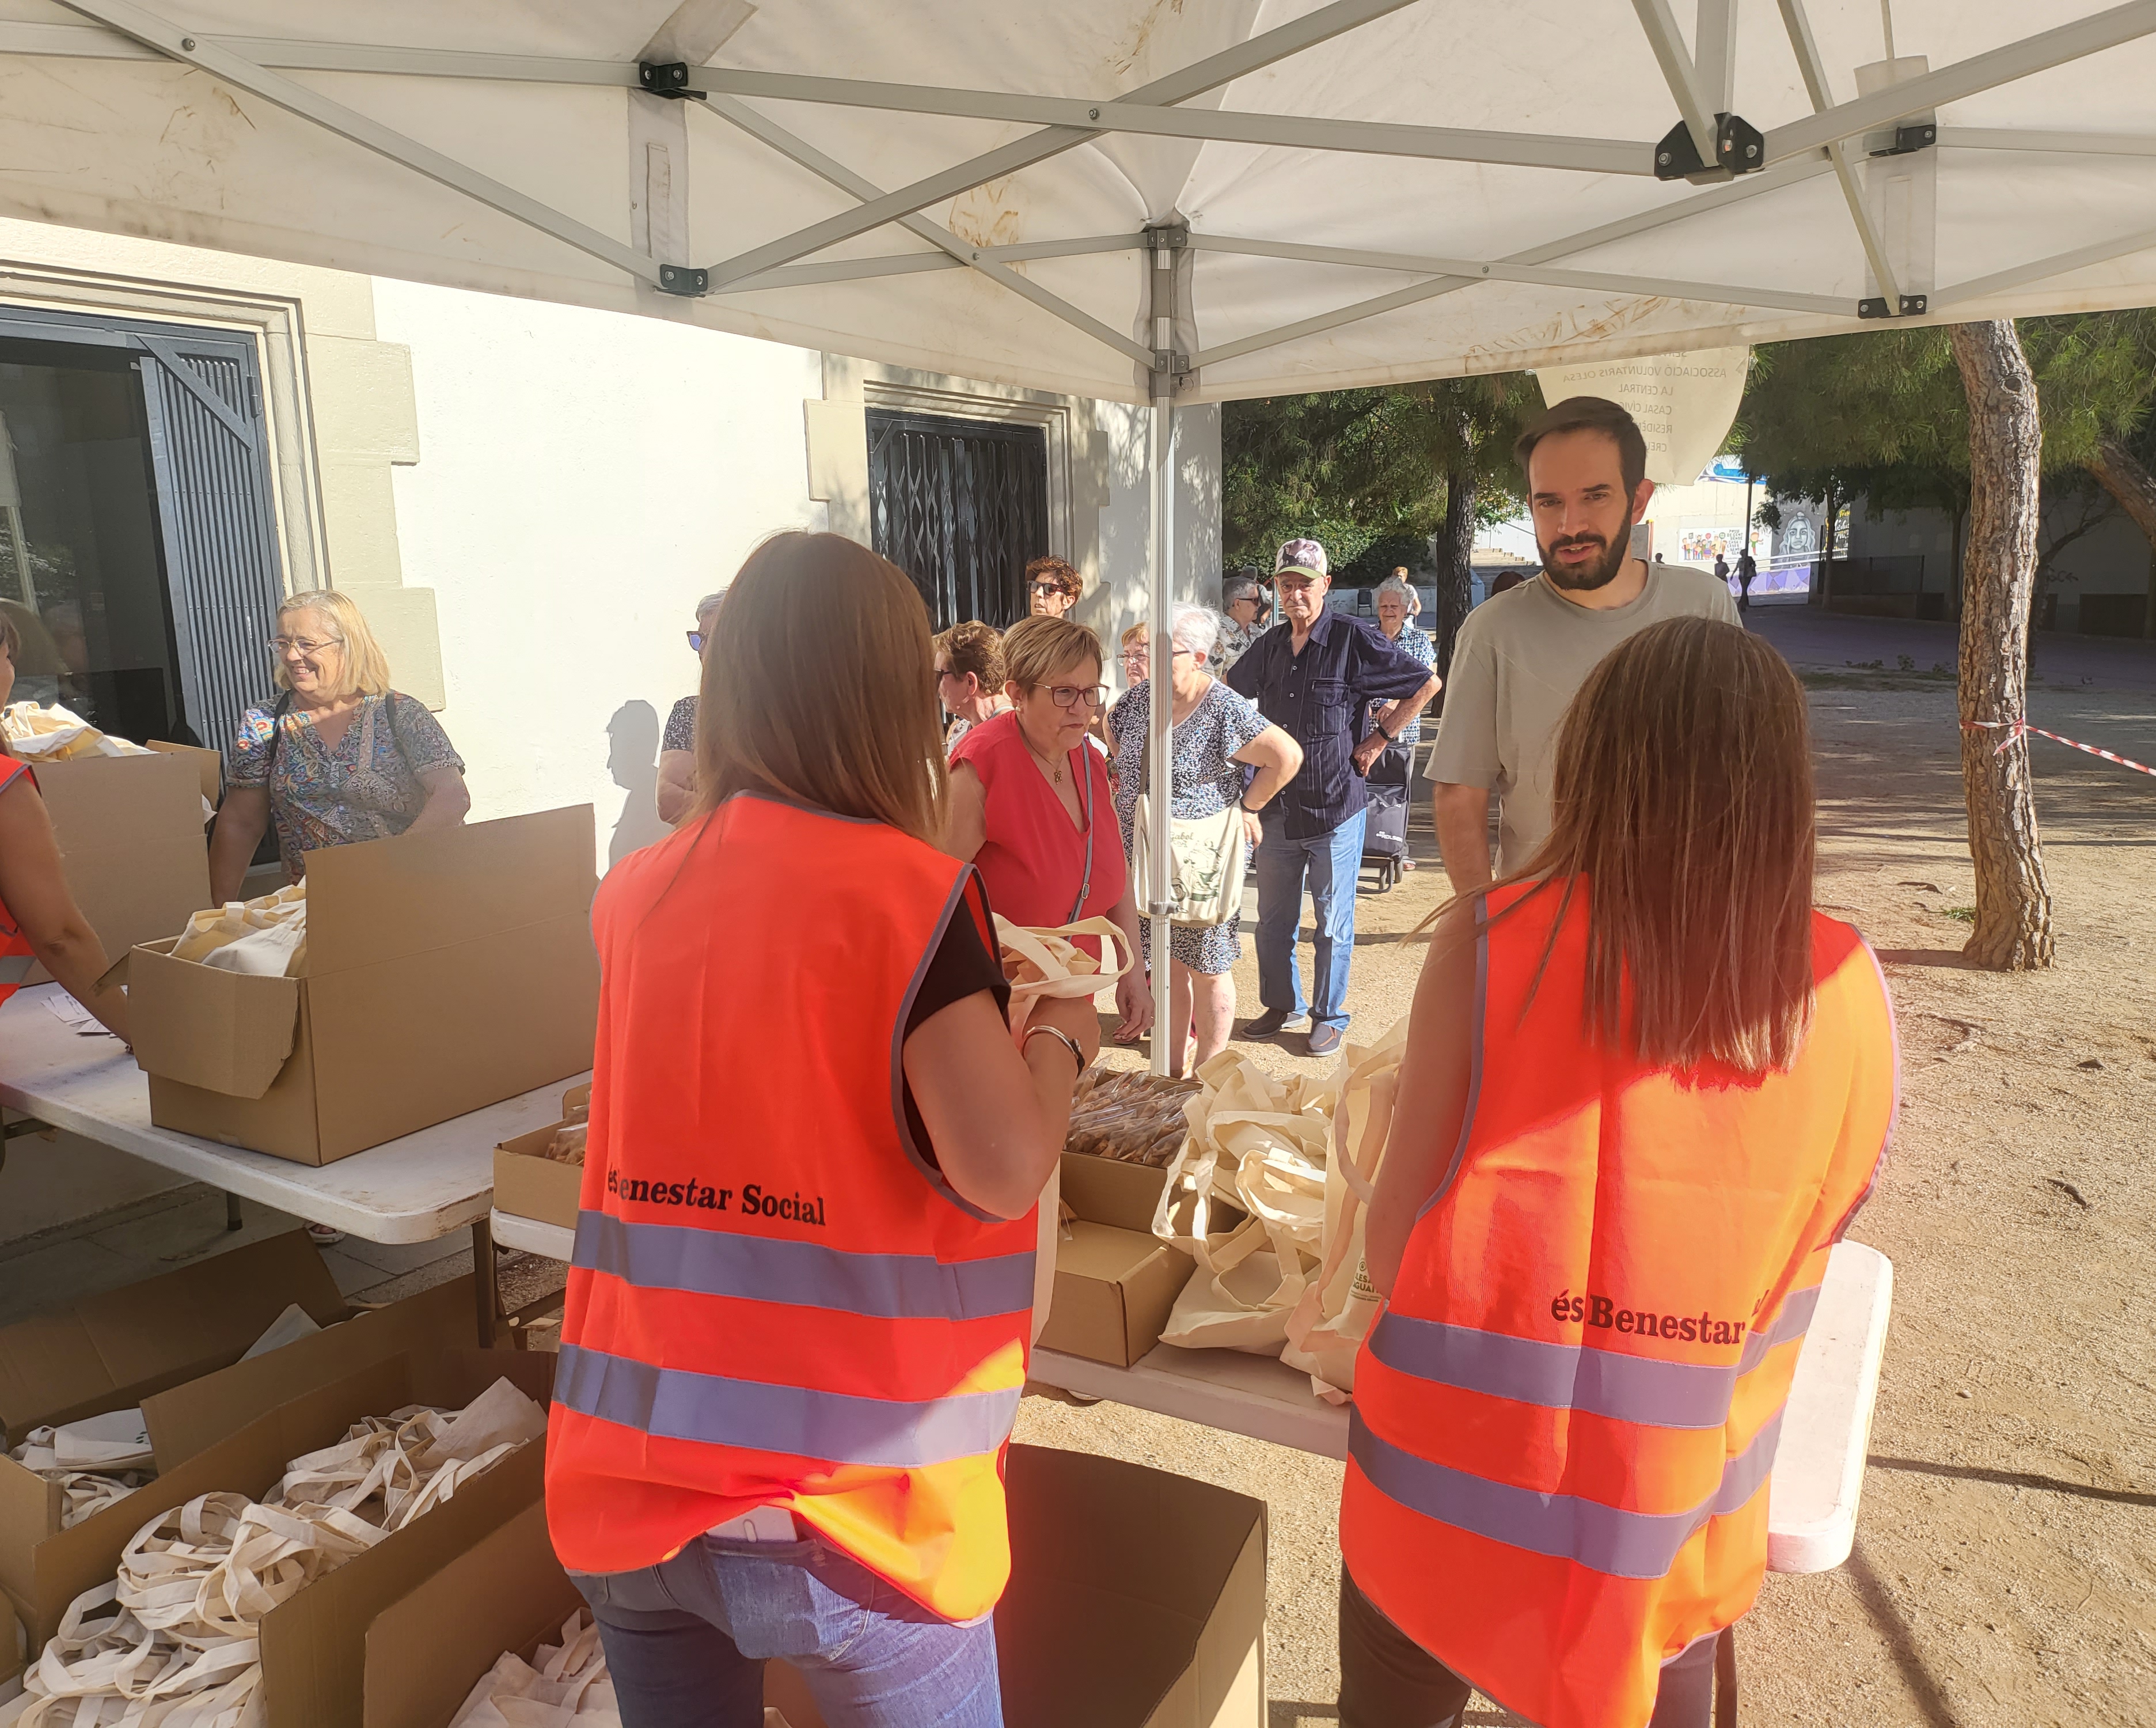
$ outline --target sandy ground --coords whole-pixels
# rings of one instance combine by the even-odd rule
[[[1953,658],[1943,626],[1883,626],[1758,609],[1753,620],[1808,672],[1823,800],[1820,903],[1862,928],[1882,954],[1903,1037],[1903,1110],[1884,1180],[1853,1233],[1895,1261],[1897,1295],[1855,1556],[1832,1575],[1773,1578],[1738,1633],[1744,1724],[2125,1725],[2156,1722],[2156,1386],[2147,1306],[2156,1269],[2156,779],[2032,740],[2058,937],[2059,963],[2045,975],[1991,975],[1960,965],[1974,882],[1964,843],[1953,687],[1928,669]],[[1019,1437],[1147,1462],[1264,1498],[1270,1508],[1269,1675],[1272,1728],[1334,1721],[1337,1464],[1108,1404],[1081,1410],[1035,1397],[1024,1406]],[[2156,764],[2156,649],[2044,638],[2031,703],[2034,723]],[[1363,899],[1352,1008],[1367,1031],[1404,1013],[1421,949],[1395,941],[1444,892],[1424,812],[1410,836],[1424,866],[1391,895]],[[1300,1066],[1300,1038],[1253,1047],[1269,1065]],[[1248,1015],[1256,995],[1249,940],[1238,977]],[[1515,1720],[1478,1701],[1469,1722]]]

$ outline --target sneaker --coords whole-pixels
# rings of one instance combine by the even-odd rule
[[[1301,1030],[1309,1024],[1306,1013],[1287,1009],[1269,1008],[1248,1023],[1245,1029],[1244,1036],[1250,1038],[1269,1038],[1286,1031]]]
[[[316,1223],[311,1223],[307,1226],[307,1233],[311,1241],[318,1247],[327,1247],[340,1243],[346,1239],[346,1232],[330,1226]]]
[[[1320,1023],[1311,1029],[1308,1040],[1308,1052],[1312,1057],[1327,1057],[1337,1052],[1343,1041],[1344,1027]]]

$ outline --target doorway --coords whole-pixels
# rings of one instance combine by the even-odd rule
[[[867,414],[872,547],[909,575],[919,588],[936,630],[972,619],[1002,630],[1027,615],[1022,582],[1026,563],[1049,552],[1047,440],[1040,427],[871,409]]]
[[[13,699],[62,703],[107,733],[139,742],[153,738],[221,748],[236,735],[241,714],[274,693],[266,644],[281,592],[258,362],[250,337],[151,321],[0,306],[0,598],[26,644]]]

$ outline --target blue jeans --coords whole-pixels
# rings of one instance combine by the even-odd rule
[[[921,1607],[849,1556],[822,1540],[757,1544],[705,1535],[659,1566],[613,1575],[572,1574],[595,1616],[624,1728],[762,1728],[764,1659],[783,1656],[799,1669],[829,1728],[1002,1728],[1003,1718],[993,1621],[955,1626]]]
[[[1310,1013],[1314,1023],[1344,1028],[1351,1018],[1344,1007],[1353,949],[1357,892],[1367,813],[1359,811],[1330,831],[1299,841],[1288,837],[1285,815],[1266,811],[1256,859],[1260,911],[1257,936],[1260,1001],[1265,1008]],[[1315,913],[1313,1000],[1306,1005],[1296,949],[1306,877]]]

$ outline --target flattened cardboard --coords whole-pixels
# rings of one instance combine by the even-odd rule
[[[582,806],[327,850],[310,856],[307,960],[298,979],[256,980],[172,960],[160,943],[138,948],[131,969],[138,1060],[149,1073],[151,1120],[158,1125],[308,1164],[321,1165],[576,1073],[589,1066],[596,1022],[598,964],[588,922],[595,881],[593,809]]]
[[[276,1407],[151,1482],[121,1504],[54,1537],[48,1586],[53,1626],[76,1596],[111,1581],[127,1542],[149,1520],[203,1494],[223,1490],[259,1496],[281,1476],[289,1460],[341,1440],[352,1422],[419,1401],[459,1408],[504,1376],[543,1405],[550,1399],[554,1358],[547,1353],[467,1350],[387,1357]],[[544,1445],[533,1443],[461,1489],[450,1499],[303,1590],[265,1617],[261,1626],[267,1728],[359,1728],[365,1633],[375,1613],[538,1498],[543,1491]]]
[[[1040,1347],[1123,1367],[1129,1367],[1158,1344],[1176,1299],[1195,1270],[1195,1262],[1181,1251],[1147,1234],[1081,1219],[1070,1225],[1070,1237],[1057,1244],[1055,1284],[1049,1319],[1039,1341]]]
[[[1155,1469],[1086,1454],[1014,1444],[1006,1468],[1013,1573],[994,1620],[1005,1721],[1028,1728],[1263,1728],[1267,1715],[1264,1667],[1267,1512],[1262,1501]],[[795,1728],[824,1728],[797,1669],[775,1660],[767,1664],[765,1699]]]
[[[156,1279],[121,1288],[0,1331],[0,1417],[15,1444],[29,1429],[140,1405],[160,1391],[197,1379],[234,1362],[289,1304],[295,1302],[325,1326],[349,1314],[329,1270],[304,1232],[295,1231],[205,1258]],[[71,1538],[103,1518],[136,1528],[133,1496],[68,1531],[60,1530],[64,1497],[59,1487],[11,1460],[0,1457],[0,1591],[13,1600],[38,1644],[51,1635],[69,1596],[52,1607],[52,1570]],[[285,1354],[280,1350],[255,1360],[264,1373]]]
[[[405,1353],[429,1354],[472,1344],[476,1299],[473,1278],[468,1273],[377,1309],[346,1310],[341,1323],[250,1360],[239,1360],[141,1401],[154,1452],[162,1468],[192,1457],[277,1406],[386,1357]]]
[[[160,753],[148,756],[90,757],[36,767],[37,783],[52,821],[71,893],[111,958],[117,959],[136,944],[177,935],[194,912],[208,904],[209,881],[197,767],[185,758]],[[49,975],[38,967],[28,981],[46,982]]]
[[[542,1501],[520,1512],[377,1616],[366,1633],[362,1728],[446,1728],[473,1687],[505,1651],[531,1659],[540,1643],[557,1642],[561,1628],[585,1603],[554,1556]]]

